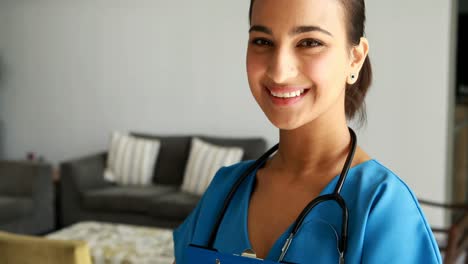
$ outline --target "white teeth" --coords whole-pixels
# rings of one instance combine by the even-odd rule
[[[303,89],[301,90],[300,90],[288,93],[277,93],[270,91],[270,92],[274,97],[283,98],[290,98],[297,97],[304,93],[305,90]]]

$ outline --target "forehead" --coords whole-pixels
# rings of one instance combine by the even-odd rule
[[[270,28],[274,31],[291,28],[296,26],[307,25],[319,26],[330,31],[341,31],[344,26],[344,14],[341,2],[338,0],[255,0],[252,9],[251,25],[262,25]]]

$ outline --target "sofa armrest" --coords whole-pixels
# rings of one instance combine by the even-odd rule
[[[52,173],[52,165],[44,163],[37,163],[22,161],[0,161],[0,195],[5,196],[29,198],[33,201],[33,209],[27,220],[20,220],[9,228],[14,228],[15,232],[22,233],[30,233],[39,234],[53,229],[55,223],[54,214],[55,216],[54,201],[54,189]]]
[[[59,227],[67,226],[74,223],[80,219],[83,208],[82,209],[81,199],[83,192],[88,190],[97,189],[112,185],[112,183],[106,182],[103,175],[106,161],[106,153],[99,153],[82,158],[61,163],[60,166],[60,177],[58,194],[60,198],[58,205],[60,209],[59,222]]]
[[[36,198],[53,193],[52,174],[52,169],[51,165],[43,163],[37,163],[22,161],[0,161],[0,194],[12,196],[24,196]]]
[[[74,189],[80,192],[87,190],[100,188],[105,187],[112,185],[113,184],[104,180],[104,173],[106,161],[106,153],[99,153],[92,155],[74,160],[63,162],[60,166],[61,176],[61,182],[74,185],[72,189]]]

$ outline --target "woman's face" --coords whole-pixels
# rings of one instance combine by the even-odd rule
[[[340,1],[336,0],[256,0],[253,6],[247,56],[247,67],[248,79],[252,94],[261,108],[272,123],[279,128],[288,130],[297,128],[320,117],[333,119],[339,115],[344,118],[344,99],[346,83],[351,73],[351,58],[350,51],[346,36],[345,19]]]

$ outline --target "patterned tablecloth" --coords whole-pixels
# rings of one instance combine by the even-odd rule
[[[87,241],[90,248],[94,264],[170,264],[174,261],[173,250],[172,230],[156,228],[97,222],[81,222],[53,233],[47,235],[48,238],[68,240],[82,240]]]

